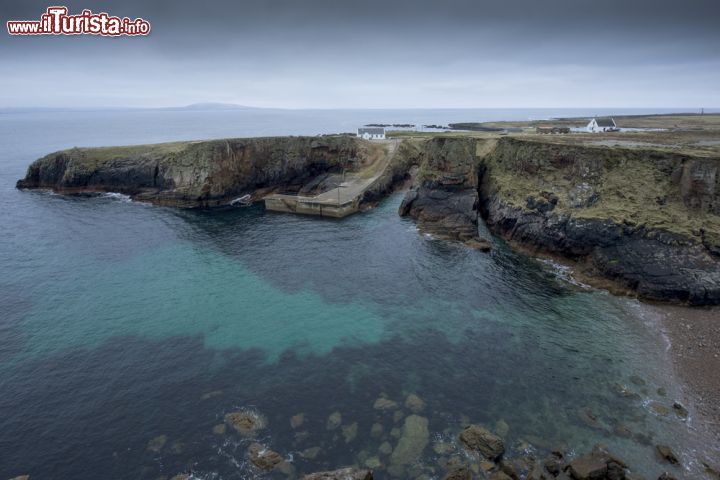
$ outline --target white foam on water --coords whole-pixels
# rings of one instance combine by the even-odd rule
[[[103,198],[107,198],[116,200],[128,203],[132,202],[131,196],[116,192],[108,192],[100,195]]]
[[[543,264],[548,267],[551,272],[559,279],[580,288],[588,290],[592,288],[591,286],[583,283],[574,278],[573,273],[573,269],[569,266],[558,263],[548,259],[537,259]]]

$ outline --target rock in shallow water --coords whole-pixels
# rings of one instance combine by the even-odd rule
[[[659,455],[665,460],[671,464],[679,464],[679,460],[673,451],[669,446],[665,445],[656,445],[656,449]]]
[[[148,442],[147,449],[149,451],[156,452],[156,453],[161,451],[165,445],[167,441],[167,435],[160,435],[155,437]]]
[[[341,425],[342,421],[342,417],[341,413],[336,411],[329,415],[326,424],[326,430],[333,430],[337,428]]]
[[[574,479],[579,480],[593,480],[616,479],[620,480],[626,478],[626,473],[627,465],[602,447],[596,446],[591,453],[577,458],[571,461],[564,470]]]
[[[291,417],[290,422],[290,424],[293,429],[299,428],[304,422],[304,414],[300,413]]]
[[[501,458],[505,451],[505,447],[501,438],[488,430],[477,425],[469,425],[460,433],[459,440],[466,449],[477,452],[489,459],[495,461]]]
[[[375,402],[373,406],[374,409],[382,411],[393,410],[398,409],[398,404],[394,401],[384,397],[379,397]]]
[[[270,471],[283,461],[282,456],[278,453],[271,450],[265,446],[258,443],[252,443],[248,448],[248,457],[251,463],[261,470]]]
[[[372,470],[364,469],[344,468],[339,470],[319,472],[306,475],[302,477],[302,480],[373,480]]]
[[[419,459],[429,440],[428,419],[417,415],[411,415],[406,417],[398,443],[391,455],[390,460],[391,464],[396,465],[406,465],[411,464]]]
[[[239,411],[226,414],[224,418],[226,423],[233,427],[240,434],[247,437],[253,436],[257,431],[266,427],[267,423],[264,417],[256,412],[248,411]]]
[[[411,394],[406,397],[405,403],[405,407],[415,414],[420,413],[425,407],[425,403],[417,394]]]
[[[342,426],[342,434],[344,438],[346,443],[350,443],[356,438],[358,430],[358,426],[357,421],[349,425]]]

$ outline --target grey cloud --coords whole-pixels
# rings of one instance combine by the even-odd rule
[[[495,101],[519,106],[586,105],[602,100],[623,103],[643,101],[649,106],[670,106],[687,102],[720,103],[717,86],[720,82],[720,35],[716,24],[720,8],[716,1],[543,0],[479,1],[475,0],[417,1],[260,0],[254,1],[81,1],[67,2],[72,13],[85,8],[128,17],[141,16],[151,21],[154,30],[148,38],[44,37],[0,38],[0,72],[8,85],[0,95],[0,105],[37,104],[48,87],[62,88],[67,103],[112,104],[174,104],[195,101],[227,101],[274,106],[363,106],[369,102],[357,97],[363,91],[379,106],[482,106]],[[37,19],[47,6],[46,2],[13,0],[2,4],[3,19]],[[598,76],[612,81],[589,87]]]

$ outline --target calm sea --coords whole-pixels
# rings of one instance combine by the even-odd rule
[[[269,475],[277,478],[348,465],[379,464],[377,478],[386,478],[392,461],[382,444],[396,447],[407,410],[401,405],[411,392],[427,404],[420,414],[430,422],[428,440],[416,462],[391,470],[402,477],[441,476],[440,462],[461,453],[454,441],[461,425],[468,420],[502,432],[511,457],[529,448],[538,454],[559,445],[581,453],[599,442],[608,445],[642,474],[654,478],[668,468],[656,462],[654,443],[671,443],[689,470],[676,469],[675,475],[691,477],[698,457],[712,448],[688,423],[657,409],[683,397],[653,315],[641,303],[572,284],[561,267],[515,253],[496,238],[494,252],[486,254],[420,234],[412,220],[397,217],[401,195],[392,195],[373,210],[339,221],[264,212],[263,207],[186,211],[134,203],[122,196],[70,197],[13,188],[33,159],[65,147],[148,143],[184,139],[346,132],[366,123],[437,123],[639,112],[641,111],[555,110],[180,111],[41,112],[0,115],[0,479],[28,473],[32,479],[159,479],[191,469],[201,479],[242,479],[260,476],[246,461],[247,438],[212,431],[229,411],[253,410],[268,420],[258,439],[287,459],[289,467]],[[372,408],[380,394],[398,402],[402,413],[384,413]],[[328,431],[328,415],[340,412],[342,427]],[[305,422],[293,429],[289,418],[302,412]],[[369,434],[377,422],[384,427],[378,436]]]

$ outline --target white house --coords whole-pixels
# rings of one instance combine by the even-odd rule
[[[361,137],[367,140],[376,140],[385,139],[385,129],[381,127],[365,127],[361,128],[358,128],[357,133],[357,137]]]
[[[593,118],[588,124],[586,128],[588,132],[596,133],[599,132],[617,131],[618,129],[615,123],[613,118]]]

